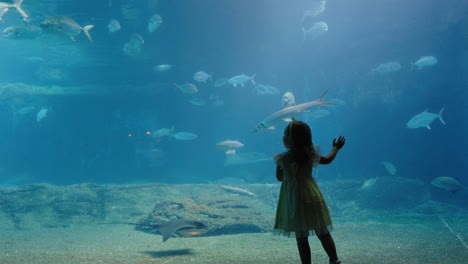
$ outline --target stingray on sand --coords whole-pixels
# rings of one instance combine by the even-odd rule
[[[186,236],[189,235],[199,235],[208,232],[210,228],[204,223],[198,220],[177,219],[173,219],[168,221],[161,224],[148,224],[132,223],[128,223],[136,226],[136,229],[144,231],[149,231],[150,233],[154,233],[159,232],[163,237],[163,243],[167,240],[172,236],[176,234],[181,234]]]

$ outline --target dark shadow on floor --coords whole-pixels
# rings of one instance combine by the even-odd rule
[[[188,255],[193,254],[192,250],[188,248],[186,249],[171,250],[161,251],[145,251],[141,252],[155,258],[166,257],[175,256]]]

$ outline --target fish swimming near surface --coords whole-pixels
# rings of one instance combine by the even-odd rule
[[[17,40],[32,39],[34,39],[38,37],[42,34],[42,29],[39,27],[34,25],[28,24],[18,24],[20,25],[15,25],[8,27],[7,28],[3,30],[3,35],[5,38]]]
[[[159,138],[165,136],[172,136],[170,135],[174,134],[174,127],[170,128],[162,128],[157,130],[150,135],[155,138]]]
[[[451,177],[439,177],[435,179],[430,183],[434,186],[445,190],[453,193],[462,190],[466,188],[459,182],[455,179]]]
[[[194,74],[193,79],[198,82],[202,82],[205,83],[208,79],[212,80],[212,74],[209,74],[203,71],[199,71]]]
[[[394,175],[395,175],[397,170],[394,164],[388,161],[383,161],[382,163],[385,168],[389,174]]]
[[[189,100],[190,105],[191,104],[197,106],[205,106],[206,104],[206,100],[200,97],[194,97]]]
[[[163,242],[167,241],[171,237],[176,234],[186,235],[200,235],[205,233],[209,231],[210,229],[206,224],[199,220],[175,219],[167,221],[161,224],[149,224],[127,223],[128,224],[135,225],[137,230],[145,231],[149,231],[150,233],[154,233],[159,232],[163,237]]]
[[[292,92],[286,92],[282,97],[281,104],[283,109],[288,107],[296,105],[295,104],[295,98]]]
[[[256,74],[254,74],[251,76],[250,77],[243,74],[242,75],[238,75],[233,77],[228,80],[228,83],[236,87],[239,85],[243,87],[246,82],[251,81],[255,86],[256,84],[254,80]]]
[[[180,85],[174,84],[182,93],[187,94],[194,94],[198,93],[198,89],[197,86],[191,83],[187,83]]]
[[[308,18],[313,18],[324,12],[326,8],[326,4],[327,2],[326,0],[322,0],[320,1],[313,2],[310,4],[312,4],[311,8],[307,10],[304,10],[303,12],[302,25],[306,20]]]
[[[114,33],[120,31],[121,29],[121,25],[119,21],[115,19],[110,19],[109,23],[108,24],[108,29],[110,33]]]
[[[376,73],[382,75],[387,74],[401,70],[401,64],[397,61],[391,61],[389,62],[380,64],[375,68],[372,71],[372,73]]]
[[[275,95],[280,93],[280,92],[276,87],[269,85],[268,85],[259,84],[254,87],[254,91],[255,91],[257,95]]]
[[[438,114],[427,112],[428,109],[427,109],[411,118],[407,123],[406,127],[412,129],[421,127],[425,127],[429,129],[430,131],[430,125],[437,117],[444,125],[446,124],[442,117],[442,114],[445,108],[442,108],[439,112]]]
[[[153,14],[155,15],[151,16],[147,27],[149,32],[152,33],[158,29],[161,25],[163,21],[162,17],[158,14]]]
[[[47,117],[48,110],[49,109],[43,108],[39,110],[36,115],[36,120],[38,123],[42,120]]]
[[[329,30],[327,23],[323,22],[315,22],[311,27],[306,29],[307,28],[302,27],[303,37],[304,41],[308,39],[313,39],[317,38],[325,33]]]
[[[220,78],[215,80],[213,86],[217,88],[221,87],[226,86],[229,84],[229,79],[227,78]]]
[[[188,132],[178,132],[172,135],[171,136],[171,137],[177,140],[193,140],[198,138],[198,135]]]
[[[423,68],[433,66],[437,64],[438,62],[437,58],[433,56],[423,56],[412,65],[412,69],[415,65],[417,68],[417,70],[421,70]]]
[[[169,70],[172,69],[172,65],[168,64],[161,64],[153,67],[153,71],[158,72],[164,72]]]
[[[218,142],[216,145],[218,148],[225,151],[226,155],[234,155],[236,152],[236,150],[244,146],[244,144],[236,140],[230,140],[228,139],[221,142]]]
[[[83,30],[83,34],[84,33],[91,43],[94,43],[89,32],[95,25],[89,25],[82,27],[74,20],[70,17],[62,16],[54,16],[56,17],[51,17],[44,20],[40,25],[40,26],[44,32],[53,34],[64,35],[68,37],[75,42],[75,36],[79,35]]]
[[[281,110],[271,115],[266,118],[255,127],[253,132],[255,133],[260,132],[266,129],[274,129],[274,125],[285,119],[291,118],[295,115],[303,112],[308,109],[312,107],[321,105],[324,106],[334,106],[322,100],[328,92],[328,88],[319,99],[309,102],[284,108]]]
[[[246,196],[255,197],[255,194],[251,192],[244,189],[239,188],[230,186],[223,185],[219,185],[220,188],[229,192],[231,192],[237,194]]]
[[[142,51],[142,47],[144,43],[144,39],[143,38],[140,34],[135,33],[133,34],[132,34],[129,40],[124,45],[122,49],[122,50],[127,56],[134,57],[138,56]]]
[[[11,8],[15,8],[20,15],[22,16],[24,21],[28,21],[29,17],[29,16],[21,7],[21,5],[24,0],[15,0],[13,4],[2,2],[0,2],[0,22],[3,22],[3,17]]]

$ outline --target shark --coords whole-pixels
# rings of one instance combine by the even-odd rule
[[[310,108],[316,106],[333,106],[333,104],[328,103],[323,100],[328,91],[328,88],[322,95],[319,99],[301,104],[288,107],[282,109],[271,115],[266,118],[255,127],[253,133],[257,133],[263,131],[267,129],[274,129],[274,125],[281,121],[289,119],[295,115],[305,111]]]

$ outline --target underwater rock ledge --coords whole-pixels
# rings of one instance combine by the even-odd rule
[[[199,219],[206,223],[211,229],[208,235],[234,234],[248,232],[270,232],[272,229],[280,185],[276,184],[258,184],[230,185],[249,192],[233,192],[219,185],[209,184],[160,184],[118,185],[104,186],[91,183],[84,183],[67,186],[57,186],[46,184],[33,184],[10,188],[0,188],[0,220],[2,229],[18,229],[67,227],[79,224],[98,224],[141,223],[149,225],[159,224],[172,219]],[[381,177],[371,185],[363,187],[363,180],[344,180],[325,182],[318,182],[320,186],[334,218],[363,217],[377,213],[386,214],[417,213],[429,214],[434,213],[445,213],[454,213],[457,209],[453,207],[440,206],[433,210],[435,202],[430,200],[429,192],[431,187],[416,180],[391,177]]]

